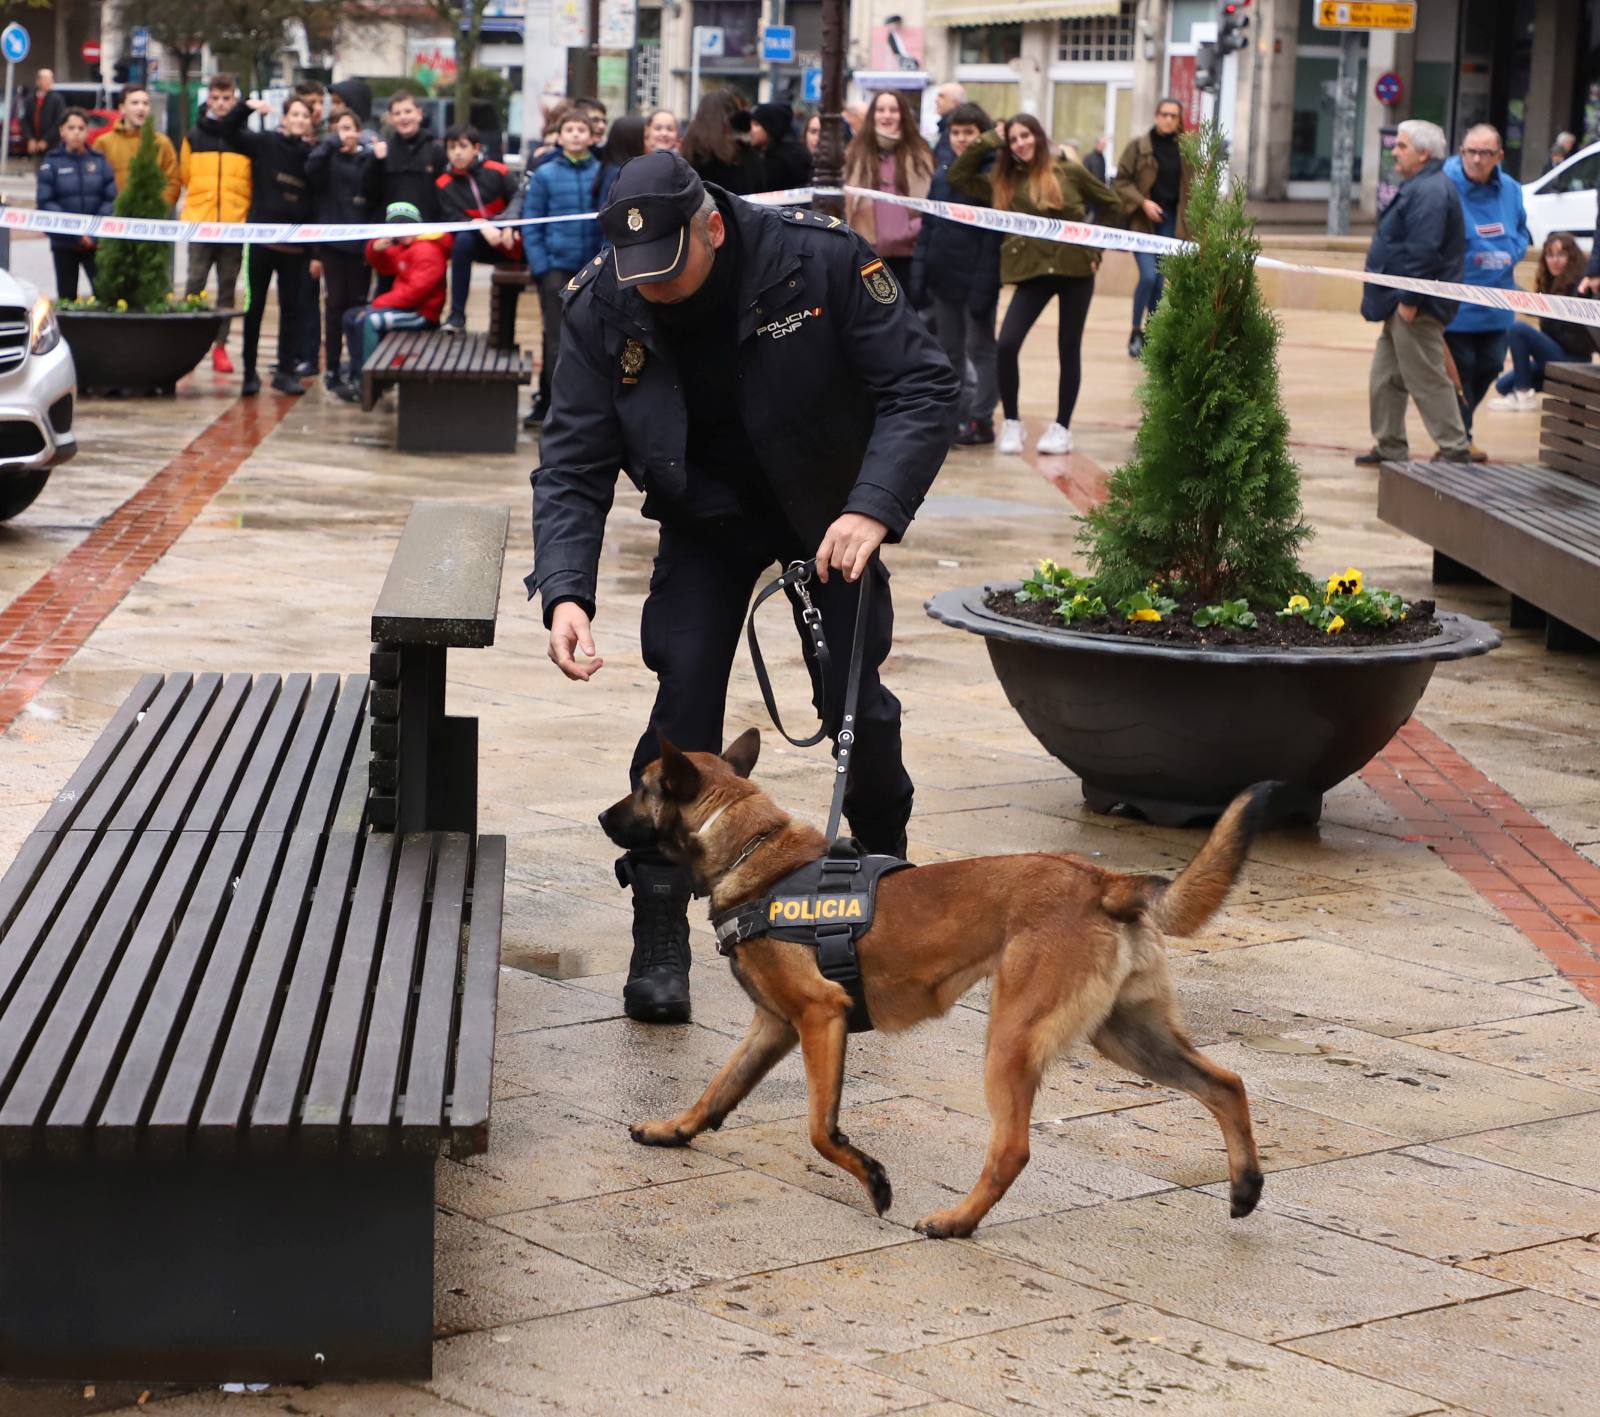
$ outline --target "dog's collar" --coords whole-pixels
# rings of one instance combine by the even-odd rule
[[[694,833],[695,837],[701,836],[707,832],[727,809],[729,803],[723,803]]]
[[[722,874],[729,875],[745,862],[762,843],[772,835],[776,828],[770,828],[749,841],[738,856]]]

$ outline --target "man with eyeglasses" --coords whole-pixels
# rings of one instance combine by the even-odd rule
[[[1484,123],[1468,130],[1458,154],[1447,161],[1444,170],[1461,198],[1467,242],[1463,280],[1466,284],[1492,288],[1515,289],[1515,269],[1531,243],[1521,186],[1503,175],[1499,167],[1503,155],[1498,130]],[[1470,442],[1474,411],[1503,369],[1514,311],[1463,302],[1444,334],[1461,382],[1462,420]],[[1471,459],[1484,463],[1488,456],[1473,445]]]

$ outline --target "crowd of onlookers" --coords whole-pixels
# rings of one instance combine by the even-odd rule
[[[563,287],[602,247],[598,220],[539,220],[599,212],[624,164],[649,151],[676,150],[703,179],[739,196],[809,186],[821,133],[820,119],[722,87],[705,94],[687,125],[668,110],[611,118],[597,99],[562,100],[547,113],[520,175],[486,154],[477,129],[461,123],[437,139],[411,93],[389,95],[379,130],[365,82],[301,83],[270,127],[251,128],[250,113],[270,116],[266,102],[245,98],[229,74],[210,79],[200,114],[179,148],[157,135],[165,202],[186,221],[371,223],[477,222],[473,230],[306,246],[191,242],[185,293],[203,293],[215,272],[220,306],[233,308],[241,269],[246,273],[242,393],[259,392],[258,345],[269,292],[276,283],[279,319],[272,387],[296,395],[319,370],[332,393],[356,401],[362,366],[386,331],[416,328],[463,332],[474,265],[526,265],[541,305],[543,337],[538,390],[526,424],[543,421],[559,349]],[[1184,237],[1191,173],[1180,149],[1183,107],[1169,97],[1108,168],[1104,142],[1058,145],[1028,113],[996,121],[953,83],[939,87],[927,137],[905,93],[885,90],[845,109],[846,220],[873,248],[965,377],[956,443],[995,443],[995,403],[1000,405],[999,451],[1020,454],[1026,437],[1018,406],[1020,347],[1043,311],[1057,304],[1057,404],[1038,451],[1068,452],[1082,369],[1081,339],[1102,254],[1094,247],[995,233],[871,198],[869,191],[1128,227],[1166,237]],[[1370,381],[1375,448],[1358,461],[1403,457],[1405,400],[1414,399],[1443,456],[1482,459],[1472,442],[1473,413],[1495,385],[1495,408],[1531,408],[1548,362],[1589,358],[1595,346],[1588,327],[1547,318],[1538,329],[1501,310],[1368,286],[1363,312],[1383,325]],[[1367,269],[1509,288],[1529,240],[1519,184],[1501,174],[1499,133],[1475,126],[1447,163],[1442,132],[1427,122],[1402,123],[1395,154],[1403,182],[1376,235]],[[151,113],[150,92],[135,84],[122,92],[117,123],[89,145],[89,116],[51,94],[47,72],[22,113],[29,151],[39,156],[38,206],[66,212],[109,214]],[[1542,249],[1537,288],[1563,294],[1600,287],[1570,235],[1558,232]],[[60,298],[71,299],[95,276],[93,239],[51,236]],[[1140,253],[1127,352],[1137,359],[1163,287],[1158,257]],[[224,324],[211,354],[215,371],[233,373]],[[997,331],[1000,287],[1013,289]]]

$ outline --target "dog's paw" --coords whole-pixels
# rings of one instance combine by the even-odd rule
[[[916,1223],[915,1230],[930,1239],[960,1238],[970,1235],[977,1226],[963,1220],[955,1210],[943,1210],[929,1213]]]
[[[1260,1171],[1254,1170],[1245,1173],[1240,1180],[1230,1187],[1230,1218],[1243,1218],[1251,1214],[1256,1208],[1263,1190],[1264,1178]]]
[[[892,1206],[892,1188],[887,1172],[880,1162],[869,1156],[862,1157],[866,1172],[866,1185],[876,1214],[882,1217]]]
[[[641,1145],[663,1147],[682,1147],[688,1145],[691,1135],[678,1126],[675,1121],[653,1121],[633,1124],[629,1129],[632,1140]]]

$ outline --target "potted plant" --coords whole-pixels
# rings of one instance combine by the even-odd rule
[[[238,311],[213,309],[206,296],[178,297],[172,292],[168,264],[169,243],[107,238],[101,241],[92,298],[57,303],[56,312],[64,337],[72,349],[80,391],[172,395],[176,382],[199,363],[210,347],[222,322]],[[113,220],[163,219],[168,213],[164,195],[165,179],[157,159],[153,119],[144,125],[140,144],[129,166],[127,185],[117,196]]]
[[[1039,741],[1082,778],[1085,798],[1094,810],[1132,809],[1165,826],[1214,818],[1245,785],[1269,779],[1282,783],[1273,805],[1277,820],[1317,820],[1323,793],[1374,757],[1410,715],[1439,661],[1487,652],[1501,642],[1491,627],[1369,585],[1356,567],[1321,580],[1302,570],[1298,553],[1309,538],[1277,380],[1278,321],[1261,297],[1253,265],[1259,248],[1239,184],[1225,191],[1225,152],[1218,132],[1211,125],[1182,140],[1195,174],[1187,215],[1193,246],[1165,258],[1166,294],[1148,330],[1134,455],[1110,476],[1106,501],[1088,514],[1078,537],[1087,572],[1079,576],[1046,560],[1024,581],[948,590],[928,603],[933,618],[985,636],[993,665],[1010,701]]]

